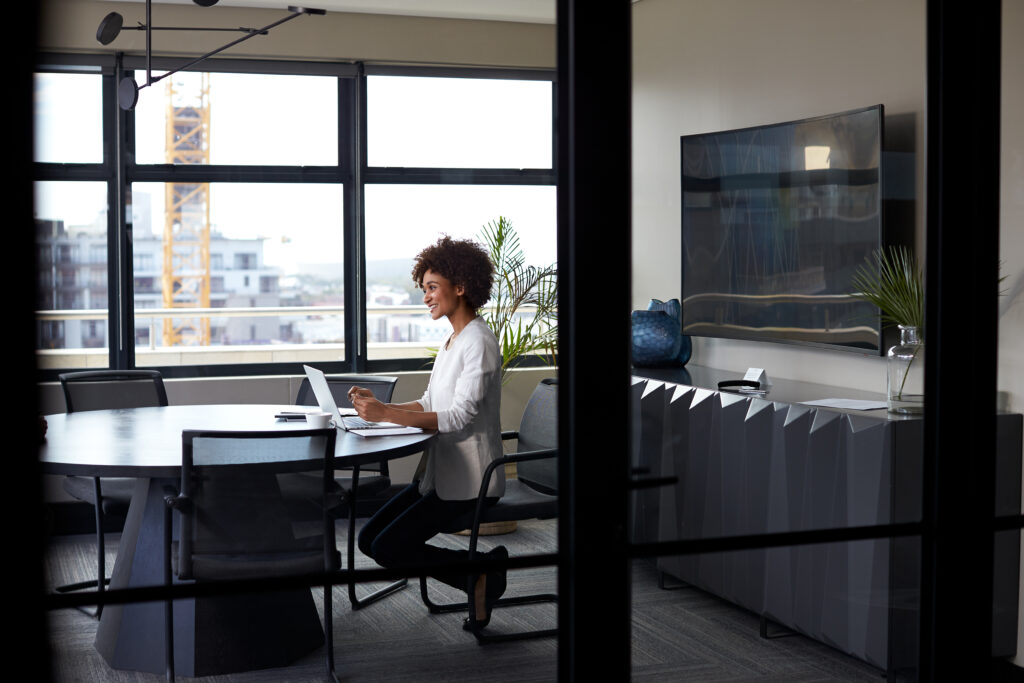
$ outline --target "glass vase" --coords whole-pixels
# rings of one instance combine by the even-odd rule
[[[632,333],[632,363],[637,366],[657,367],[672,362],[679,356],[682,343],[682,335],[679,321],[664,311],[637,311],[631,313]]]
[[[922,414],[924,409],[924,345],[918,334],[918,327],[899,325],[900,339],[898,344],[890,348],[887,355],[888,409],[890,413],[910,415]]]

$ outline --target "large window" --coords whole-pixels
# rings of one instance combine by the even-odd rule
[[[188,163],[227,165],[278,165],[325,166],[338,164],[338,122],[337,79],[318,76],[178,72],[161,81],[150,90],[142,90],[135,111],[136,130],[135,141],[138,164],[186,163],[168,159],[168,137],[188,143],[187,133],[183,134],[180,128],[192,122],[208,124],[208,133],[204,143],[209,155],[199,155]],[[139,72],[135,77],[144,83],[146,74]]]
[[[553,166],[553,90],[549,75],[474,71],[467,73],[366,67],[369,77],[351,65],[205,62],[208,72],[178,72],[141,91],[136,109],[122,113],[116,104],[117,69],[108,56],[83,69],[81,56],[62,74],[60,57],[51,55],[36,80],[36,229],[38,248],[38,345],[41,366],[54,370],[90,367],[159,367],[178,377],[210,373],[202,367],[214,365],[224,374],[295,372],[301,362],[316,362],[333,371],[387,370],[420,365],[445,332],[425,315],[410,273],[414,254],[443,234],[480,239],[482,226],[503,216],[513,222],[530,263],[547,266],[555,261],[555,174]]]
[[[368,79],[368,162],[370,166],[386,167],[547,168],[552,168],[552,91],[549,81],[374,76]]]
[[[58,368],[97,363],[81,359],[98,359],[105,364],[107,355],[108,283],[108,184],[89,177],[103,178],[104,152],[102,78],[99,73],[37,73],[34,79],[34,160],[39,164],[55,165],[75,171],[89,169],[77,174],[78,181],[38,177],[34,187],[34,231],[36,243],[36,307],[39,312],[35,331],[39,367]]]
[[[440,346],[451,328],[445,320],[434,321],[422,314],[422,295],[410,277],[415,254],[443,234],[456,238],[470,238],[482,242],[481,227],[503,216],[511,221],[518,234],[528,265],[546,266],[556,262],[556,215],[555,186],[445,185],[379,185],[366,186],[366,286],[368,357],[372,359],[421,357]]]
[[[176,183],[135,183],[132,187],[135,262],[151,264],[157,274],[172,277],[171,288],[139,289],[136,269],[135,310],[135,352],[137,366],[162,366],[180,359],[181,365],[238,364],[285,349],[290,355],[302,350],[304,360],[337,362],[344,358],[343,285],[343,199],[341,186],[326,184],[211,183],[189,189],[189,196],[202,195],[210,206],[207,235],[197,236],[197,229],[182,230],[179,212],[167,210],[167,200],[175,201]],[[201,262],[204,250],[194,248],[199,241],[208,246],[209,262]]]
[[[35,183],[35,233],[37,249],[37,273],[36,308],[39,312],[36,335],[40,366],[45,367],[66,367],[70,359],[88,357],[105,359],[107,343],[106,324],[108,314],[107,217],[107,186],[101,182],[40,181]]]
[[[57,73],[38,73],[34,80],[35,95],[34,108],[35,130],[34,159],[38,162],[63,163],[102,163],[103,156],[101,76],[97,74]]]
[[[440,345],[449,330],[446,321],[433,321],[422,314],[421,296],[410,276],[414,255],[441,235],[482,240],[482,227],[505,216],[516,229],[528,264],[546,266],[556,261],[556,210],[553,165],[552,87],[550,81],[505,79],[424,77],[372,75],[367,80],[367,183],[365,187],[365,282],[367,359],[371,361],[425,357]]]

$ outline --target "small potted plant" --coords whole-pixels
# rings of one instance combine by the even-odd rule
[[[879,308],[883,325],[897,325],[900,333],[900,342],[888,350],[887,357],[888,412],[899,414],[919,414],[923,412],[924,400],[924,284],[922,272],[909,249],[901,246],[873,252],[867,263],[858,269],[851,283],[855,290],[852,296],[871,303]]]

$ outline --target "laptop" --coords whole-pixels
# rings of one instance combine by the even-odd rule
[[[369,422],[355,415],[354,409],[350,414],[348,409],[344,415],[337,405],[323,372],[308,365],[302,365],[309,381],[313,392],[321,411],[329,413],[336,425],[346,431],[373,429],[387,429],[402,428],[398,424],[387,422]]]

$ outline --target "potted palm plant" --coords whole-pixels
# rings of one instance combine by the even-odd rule
[[[526,356],[537,353],[548,362],[554,363],[557,356],[557,264],[540,267],[526,264],[517,233],[507,218],[500,217],[481,228],[481,235],[495,268],[495,280],[491,295],[490,307],[481,314],[497,339],[502,353],[502,383],[507,381],[508,371],[521,363]]]
[[[924,312],[924,284],[922,272],[909,248],[900,246],[874,252],[867,262],[858,269],[851,283],[855,290],[852,296],[871,303],[879,308],[883,325],[897,325],[900,333],[900,342],[888,350],[887,357],[888,412],[899,414],[919,414],[923,412],[924,398],[924,343],[923,334]]]

